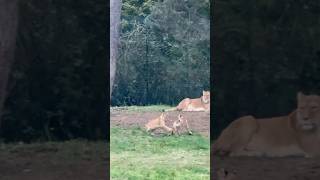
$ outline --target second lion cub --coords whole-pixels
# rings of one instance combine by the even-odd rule
[[[192,134],[192,133],[189,126],[187,119],[185,119],[180,113],[178,116],[178,120],[174,121],[173,125],[173,129],[172,133],[175,134],[181,135],[180,134],[179,130],[181,129],[181,126],[184,126],[187,130],[190,135]]]

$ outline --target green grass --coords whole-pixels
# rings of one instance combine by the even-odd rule
[[[119,108],[124,109],[129,112],[158,112],[156,111],[161,112],[163,110],[172,108],[172,106],[166,105],[151,105],[149,106],[128,106],[114,107],[111,108]]]
[[[151,136],[139,128],[133,128],[127,129],[116,127],[111,127],[111,138],[110,147],[111,179],[116,180],[154,180],[178,180],[182,179],[203,180],[209,179],[210,171],[210,156],[209,152],[210,150],[209,139],[200,135],[167,136],[155,137]]]

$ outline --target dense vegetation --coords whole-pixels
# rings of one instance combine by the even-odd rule
[[[59,1],[44,0],[40,1],[34,0],[20,1],[19,22],[16,53],[15,54],[15,64],[12,71],[9,86],[9,96],[7,100],[1,130],[1,140],[10,141],[22,140],[26,141],[35,140],[56,140],[77,138],[81,137],[90,139],[105,138],[107,129],[106,107],[107,103],[107,61],[107,46],[108,42],[107,29],[108,20],[106,2],[102,0],[95,0],[91,1],[81,0]]]
[[[209,81],[210,77],[210,43],[209,0],[165,0],[161,1],[151,0],[124,0],[122,8],[122,20],[121,45],[120,56],[118,61],[116,77],[112,99],[112,105],[138,105],[161,104],[177,104],[182,98],[189,97],[196,97],[200,96],[203,89],[208,90],[210,87]]]
[[[216,135],[228,124],[237,117],[244,115],[251,114],[257,117],[267,117],[279,115],[283,115],[292,111],[296,106],[296,95],[297,91],[303,91],[306,93],[320,93],[320,6],[318,2],[314,0],[308,1],[278,1],[274,0],[252,1],[251,0],[227,1],[216,0],[214,8],[213,36],[214,48],[213,62],[214,82],[214,96],[213,111],[214,119],[213,124]]]

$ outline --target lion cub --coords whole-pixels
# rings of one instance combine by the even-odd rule
[[[163,113],[161,113],[160,117],[150,120],[146,125],[145,123],[145,127],[147,132],[152,131],[159,128],[164,129],[166,131],[171,133],[173,131],[172,128],[169,127],[165,125],[165,123],[166,115]]]
[[[182,125],[186,125],[183,127],[185,127],[190,135],[192,135],[192,133],[189,127],[189,125],[187,119],[183,119],[185,118],[180,114],[178,116],[178,120],[174,121],[173,125],[173,129],[172,134],[176,134],[180,135],[180,132],[179,131]]]
[[[184,99],[174,108],[166,110],[167,111],[204,111],[209,112],[210,110],[210,91],[203,91],[202,94],[203,95],[199,98],[194,99],[186,98]]]

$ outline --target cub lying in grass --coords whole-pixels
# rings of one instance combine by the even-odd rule
[[[167,126],[166,126],[165,122],[166,114],[162,113],[161,114],[161,115],[157,118],[150,120],[145,126],[147,132],[155,130],[160,128],[163,129],[168,132],[172,133],[173,129]]]

